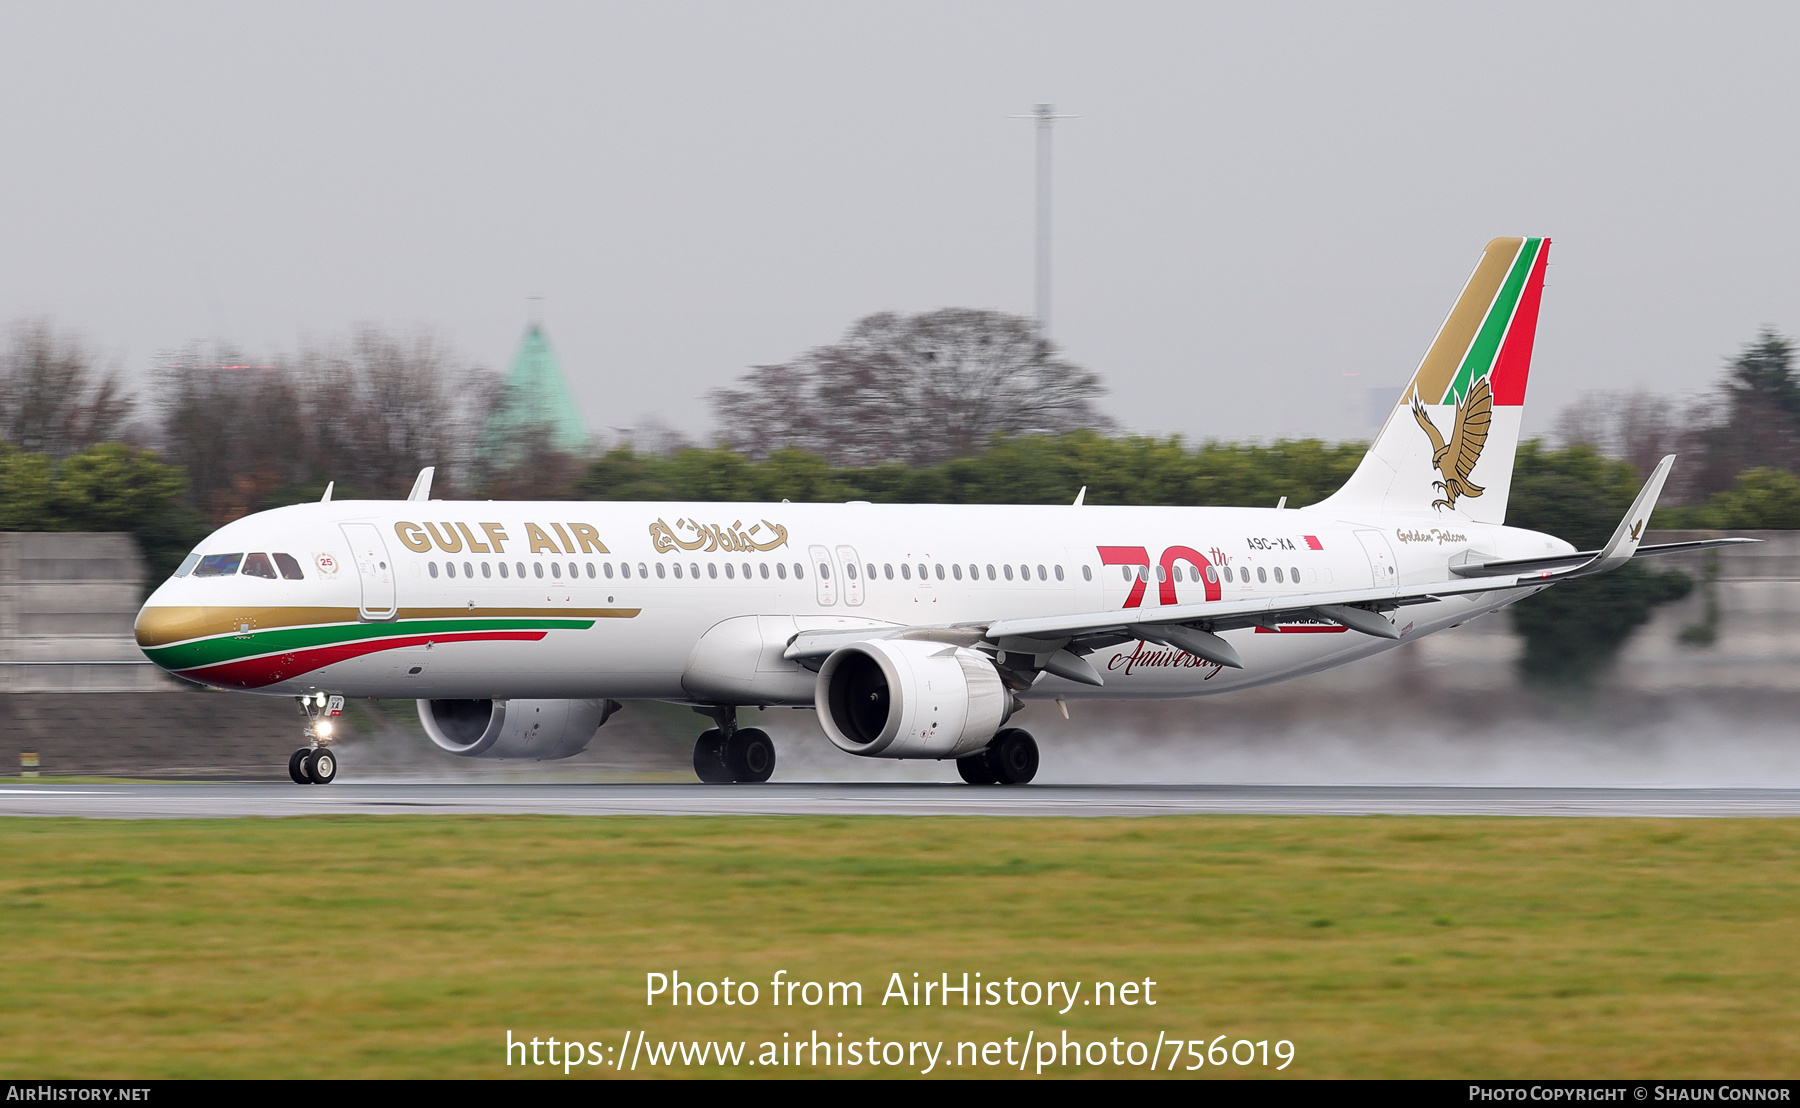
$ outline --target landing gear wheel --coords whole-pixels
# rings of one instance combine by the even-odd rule
[[[335,755],[328,748],[321,748],[310,752],[304,760],[304,767],[311,781],[315,784],[323,785],[330,784],[335,778],[337,770]]]
[[[985,749],[977,753],[957,759],[956,763],[959,774],[966,783],[973,785],[990,785],[998,783],[998,777],[989,759],[989,753]]]
[[[1035,777],[1039,764],[1038,748],[1032,736],[1022,729],[1012,728],[1000,731],[986,750],[988,760],[999,784],[1027,784]]]
[[[741,783],[761,783],[770,780],[776,761],[776,751],[771,739],[766,732],[756,728],[740,728],[726,741],[724,749],[724,763],[734,780]]]
[[[297,784],[307,785],[313,783],[305,767],[305,761],[311,750],[307,748],[298,748],[290,756],[288,767],[291,779]]]
[[[727,767],[724,754],[726,742],[722,732],[717,728],[704,731],[696,741],[693,758],[694,770],[701,783],[714,784],[732,783],[733,778],[731,770]]]

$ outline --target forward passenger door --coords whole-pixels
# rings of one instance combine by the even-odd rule
[[[396,576],[382,537],[377,527],[368,523],[344,523],[339,526],[350,544],[352,558],[357,567],[361,591],[359,617],[365,621],[386,621],[396,618]]]

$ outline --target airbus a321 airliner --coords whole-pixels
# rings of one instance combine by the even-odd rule
[[[432,743],[461,757],[558,760],[582,751],[624,698],[686,703],[717,722],[697,738],[692,764],[704,782],[764,782],[775,769],[775,748],[765,731],[736,723],[739,707],[813,706],[826,739],[851,756],[951,760],[970,784],[1025,784],[1037,773],[1037,744],[1009,721],[1029,700],[1186,698],[1263,685],[1354,661],[1496,610],[1563,580],[1605,572],[1637,557],[1735,540],[1643,546],[1638,541],[1674,459],[1663,458],[1604,549],[1584,552],[1551,535],[1503,526],[1550,240],[1534,237],[1493,239],[1368,454],[1341,490],[1310,508],[1135,507],[934,505],[443,501],[429,499],[430,469],[405,501],[325,501],[253,514],[213,532],[150,597],[136,621],[136,642],[155,664],[206,687],[296,697],[307,713],[306,744],[289,758],[295,782],[326,784],[337,775],[331,723],[347,697],[413,699]]]

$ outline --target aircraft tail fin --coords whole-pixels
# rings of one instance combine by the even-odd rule
[[[1386,423],[1347,484],[1316,507],[1393,513],[1448,514],[1483,523],[1503,524],[1520,429],[1550,239],[1538,237],[1493,239]]]

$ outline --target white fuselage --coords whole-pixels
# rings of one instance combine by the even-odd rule
[[[156,663],[202,683],[271,694],[332,693],[373,698],[644,698],[707,703],[810,703],[812,675],[780,655],[796,632],[833,628],[983,624],[999,620],[1448,580],[1454,561],[1562,555],[1573,548],[1550,536],[1443,515],[1355,518],[1305,509],[580,502],[345,501],[262,512],[220,528],[195,553],[245,556],[232,573],[173,577],[155,590],[139,619],[139,642]],[[1027,697],[1186,698],[1272,682],[1362,658],[1397,644],[1320,621],[1226,632],[1245,668],[1225,669],[1169,647],[1135,641],[1101,649],[1087,657],[1106,684],[1093,688],[1044,673]],[[1402,608],[1394,618],[1404,641],[1466,621],[1526,595],[1516,590],[1451,597]],[[287,554],[300,568],[299,579],[241,572],[254,554]]]

